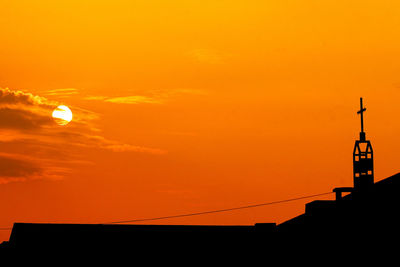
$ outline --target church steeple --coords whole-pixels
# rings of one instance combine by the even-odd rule
[[[363,106],[363,100],[364,99],[360,98],[360,110],[356,113],[361,115],[361,126],[360,139],[356,140],[353,152],[353,168],[354,190],[364,190],[368,188],[374,184],[373,154],[373,150],[370,141],[366,139],[366,135],[364,131],[364,118],[363,113],[367,110]]]

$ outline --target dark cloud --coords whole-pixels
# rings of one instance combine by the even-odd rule
[[[0,88],[0,144],[3,148],[0,152],[0,184],[16,181],[24,181],[28,179],[60,179],[72,169],[65,166],[65,160],[59,163],[54,156],[58,155],[57,151],[69,151],[79,148],[89,148],[104,149],[119,152],[134,152],[152,154],[166,154],[164,150],[128,144],[104,138],[94,124],[98,117],[96,113],[73,106],[74,118],[66,127],[57,125],[52,118],[52,112],[60,103],[29,93]],[[68,162],[68,164],[83,164],[79,157]]]
[[[87,164],[87,162],[72,160],[57,160],[46,157],[42,158],[33,156],[28,156],[21,154],[10,152],[12,153],[6,153],[0,152],[0,184],[6,184],[12,182],[17,182],[40,179],[53,180],[58,180],[63,178],[66,174],[71,172],[69,165],[80,164]]]
[[[41,128],[42,126],[47,125],[54,123],[51,117],[51,113],[46,116],[39,113],[34,112],[22,109],[4,108],[0,108],[0,128],[13,129],[18,129],[25,130]]]
[[[97,119],[97,115],[90,111],[74,107],[74,118],[67,128],[63,128],[56,126],[51,115],[51,111],[57,107],[59,103],[50,101],[43,97],[38,96],[20,91],[13,91],[9,89],[0,89],[0,129],[9,130],[17,130],[20,132],[16,134],[20,137],[11,138],[7,135],[8,140],[26,139],[30,136],[38,142],[44,144],[52,143],[57,144],[63,143],[67,140],[72,144],[76,146],[91,147],[121,152],[137,152],[155,154],[166,154],[165,150],[122,143],[114,140],[110,140],[99,135],[99,131],[92,123],[93,120]],[[113,98],[112,101],[121,102],[127,101],[127,98]],[[36,130],[28,133],[23,130]]]
[[[32,94],[17,90],[11,90],[7,88],[0,88],[0,106],[5,105],[19,105],[38,106],[42,108],[49,109],[53,109],[58,105],[54,102],[48,101],[45,97],[36,96]]]
[[[49,124],[53,123],[51,115],[51,111],[57,106],[55,102],[49,101],[45,98],[21,91],[16,91],[8,89],[4,89],[0,88],[0,129],[20,129],[20,130],[37,129]]]
[[[11,178],[25,178],[38,175],[42,172],[42,168],[38,166],[35,162],[27,161],[29,160],[17,159],[12,157],[8,157],[3,155],[0,155],[0,177],[4,179]]]

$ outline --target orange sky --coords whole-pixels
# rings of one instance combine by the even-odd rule
[[[352,186],[352,149],[360,127],[357,112],[361,95],[366,105],[365,129],[375,151],[375,181],[398,172],[400,89],[400,2],[393,0],[372,1],[302,0],[283,1],[173,0],[164,1],[146,0],[133,1],[77,0],[41,1],[1,0],[0,5],[0,189],[0,227],[11,227],[13,222],[66,222],[97,223],[221,209],[327,192],[335,186]],[[303,212],[308,200],[235,212],[152,222],[167,224],[253,224],[257,222],[281,222]],[[68,126],[59,126],[51,119],[51,112],[59,104],[70,106],[75,118]],[[8,240],[9,231],[1,231],[0,240]]]

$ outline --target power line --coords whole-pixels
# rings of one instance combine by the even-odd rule
[[[111,222],[103,223],[104,224],[119,224],[137,222],[151,221],[168,219],[185,217],[202,215],[206,214],[219,213],[232,211],[237,210],[252,208],[263,206],[278,204],[288,202],[295,201],[303,199],[311,198],[324,195],[332,194],[334,192],[325,192],[327,193],[323,193],[305,196],[294,198],[276,201],[264,203],[250,205],[231,208],[215,210],[207,211],[192,213],[183,214],[167,216],[150,218],[139,219],[127,220]]]
[[[332,192],[324,192],[326,193],[322,193],[311,195],[288,199],[270,202],[249,205],[237,207],[224,209],[214,210],[200,212],[183,214],[166,216],[149,218],[139,219],[127,220],[111,222],[103,223],[101,224],[119,224],[137,222],[151,221],[168,219],[185,217],[202,215],[216,213],[220,213],[238,210],[258,207],[272,205],[277,204],[294,201],[326,195],[334,193]],[[12,228],[0,228],[0,230],[12,230]]]

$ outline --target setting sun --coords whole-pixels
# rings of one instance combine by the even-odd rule
[[[62,125],[62,126],[66,125],[72,120],[73,116],[72,112],[71,111],[68,107],[64,105],[60,105],[53,111],[52,116],[57,124]]]

